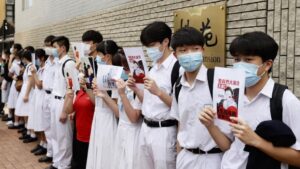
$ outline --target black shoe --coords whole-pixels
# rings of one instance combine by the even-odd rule
[[[35,152],[34,155],[38,156],[41,155],[45,155],[47,153],[47,149],[46,149],[42,147],[42,148]]]
[[[38,160],[38,162],[43,163],[43,162],[47,163],[51,163],[53,159],[52,157],[44,156],[42,157]]]
[[[20,135],[19,140],[25,140],[31,138],[30,135],[25,134],[21,136]]]
[[[35,136],[35,138],[33,138],[29,136],[31,138],[25,139],[24,138],[23,143],[29,143],[34,142],[38,140]]]
[[[8,126],[8,129],[20,129],[21,127],[20,126],[16,126],[13,124],[12,124]]]
[[[50,167],[44,168],[47,169],[58,169],[52,165],[48,166]]]
[[[7,114],[3,116],[2,117],[2,121],[8,121],[13,119],[11,118],[9,118]]]
[[[26,127],[24,131],[22,131],[22,135],[27,135],[27,130]]]
[[[18,131],[18,133],[23,133],[25,130],[27,133],[27,129],[25,128],[20,128]]]
[[[35,148],[31,150],[31,153],[34,153],[37,152],[39,149],[44,148],[38,144]]]

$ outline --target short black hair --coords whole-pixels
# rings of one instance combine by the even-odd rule
[[[52,43],[52,42],[55,37],[54,35],[50,35],[48,36],[44,39],[44,43]]]
[[[14,43],[16,44],[13,44],[13,48],[16,49],[17,49],[17,51],[23,50],[22,49],[22,45],[18,43]]]
[[[52,45],[52,47],[55,42],[61,47],[61,46],[65,46],[66,50],[66,52],[69,52],[70,43],[68,38],[64,36],[58,36],[56,37],[52,40],[51,45]]]
[[[97,46],[96,50],[99,52],[103,53],[104,55],[109,54],[113,56],[114,55],[118,52],[118,50],[120,47],[112,40],[105,40],[107,41],[103,41],[99,44]]]
[[[241,35],[234,39],[230,45],[229,51],[232,56],[237,56],[241,55],[250,56],[257,56],[261,57],[263,61],[266,61],[270,59],[275,60],[278,50],[278,45],[272,37],[263,32],[255,31],[256,32],[251,32]]]
[[[93,43],[99,43],[103,41],[103,37],[101,33],[97,31],[93,30],[89,30],[85,32],[82,36],[82,40],[83,42],[86,41],[93,41]]]
[[[29,52],[34,53],[35,50],[33,46],[26,46],[24,49],[24,50],[29,51]]]
[[[186,45],[199,45],[203,47],[205,42],[205,38],[204,38],[202,33],[198,30],[192,27],[183,27],[174,33],[173,38],[172,36],[171,47],[174,49],[172,50],[176,50],[177,47],[180,47]]]
[[[170,42],[171,41],[172,31],[170,27],[165,23],[160,21],[155,21],[146,26],[142,31],[140,36],[140,40],[144,46],[148,46],[152,43],[154,42],[158,42],[162,43],[165,38],[168,38]],[[170,46],[170,43],[169,44]]]
[[[44,49],[37,49],[36,48],[35,53],[36,58],[40,58],[38,59],[44,58],[44,61],[47,60],[48,56],[47,57],[46,53]]]
[[[24,50],[22,53],[22,58],[23,58],[31,62],[32,60],[32,53],[30,51]]]

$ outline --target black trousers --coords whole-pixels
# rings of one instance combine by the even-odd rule
[[[87,158],[88,152],[89,143],[78,141],[80,140],[74,139],[73,142],[73,153],[71,163],[71,169],[85,169],[86,167]]]

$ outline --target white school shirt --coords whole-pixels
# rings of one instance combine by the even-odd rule
[[[55,77],[55,70],[56,66],[55,65],[57,64],[58,60],[58,58],[54,58],[53,62],[51,62],[49,58],[48,58],[45,63],[45,65],[43,73],[43,88],[44,90],[48,90],[52,91],[53,87],[53,81]]]
[[[155,95],[151,94],[147,89],[144,89],[144,96],[142,106],[142,112],[145,118],[152,120],[159,121],[167,120],[169,119],[173,119],[170,115],[170,109],[160,98]],[[174,65],[177,60],[175,56],[172,54],[168,56],[168,57],[161,65],[155,64],[151,69],[149,72],[148,76],[154,80],[159,88],[163,90],[165,92],[171,95],[171,88],[172,90],[171,81],[171,73]]]
[[[270,99],[272,95],[274,85],[274,81],[270,78],[264,87],[255,98],[250,102],[246,96],[244,96],[244,106],[238,115],[245,120],[252,129],[255,130],[259,123],[267,120],[271,120],[270,103]],[[288,90],[285,90],[282,100],[283,111],[282,112],[282,120],[285,124],[289,126],[295,135],[297,140],[295,144],[291,148],[299,151],[300,149],[300,102],[292,92]],[[222,169],[246,169],[247,161],[249,153],[243,150],[246,145],[238,139],[236,137],[234,141],[231,145],[230,149],[227,151],[225,153],[222,160]],[[280,169],[286,169],[288,168],[286,164],[282,164]]]
[[[80,88],[78,77],[78,71],[75,66],[75,62],[73,61],[68,61],[65,65],[64,70],[65,76],[63,76],[62,71],[62,66],[65,61],[71,58],[67,55],[64,56],[64,57],[59,60],[55,66],[55,77],[53,81],[53,95],[56,96],[64,97],[66,93],[67,85],[67,78],[66,74],[69,73],[69,77],[72,78],[73,85],[73,89],[74,91],[78,91]]]
[[[175,89],[174,89],[172,105],[171,110],[171,116],[175,118],[179,121],[179,129],[177,137],[180,145],[185,148],[199,148],[204,151],[208,151],[213,148],[217,147],[217,145],[209,133],[206,127],[199,121],[198,116],[201,111],[205,105],[212,105],[212,99],[209,88],[207,78],[207,69],[203,64],[199,71],[193,84],[191,85],[187,82],[185,76],[183,75],[180,82],[182,86],[178,96],[178,104],[175,97]],[[230,128],[227,122],[221,121],[215,118],[215,124],[219,127],[221,131],[230,137]]]
[[[22,62],[21,61],[14,59],[16,60],[13,60],[11,68],[10,67],[9,72],[14,74],[18,76],[20,72],[20,65],[18,65]]]

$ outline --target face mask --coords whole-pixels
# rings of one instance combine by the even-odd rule
[[[10,53],[13,53],[13,48],[10,48]]]
[[[153,62],[157,62],[158,58],[159,59],[163,56],[163,52],[160,51],[158,47],[150,47],[152,48],[147,48],[146,51],[147,51],[147,55],[150,57]]]
[[[54,58],[59,58],[59,54],[57,49],[55,48],[53,48],[52,51],[52,56],[56,57]]]
[[[46,55],[52,55],[52,52],[53,48],[47,47],[44,48]]]
[[[184,68],[186,72],[192,72],[196,70],[196,69],[200,67],[203,61],[203,59],[202,52],[192,52],[194,53],[189,53],[181,55],[178,58],[179,64]]]
[[[124,70],[123,70],[121,75],[121,79],[125,80],[124,81],[128,80],[128,76]]]
[[[36,59],[35,64],[36,66],[40,66],[40,60],[38,59]]]
[[[90,47],[92,46],[88,44],[85,44],[84,47],[84,55],[87,56],[91,53]]]
[[[98,56],[97,55],[95,60],[98,64],[102,65],[106,65],[106,62],[105,62]]]
[[[244,70],[246,75],[245,84],[246,87],[250,87],[256,84],[261,78],[264,75],[265,71],[262,75],[258,76],[257,74],[258,70],[258,68],[263,65],[263,64],[259,66],[258,65],[244,62],[238,62],[233,64],[233,68],[236,69]]]

